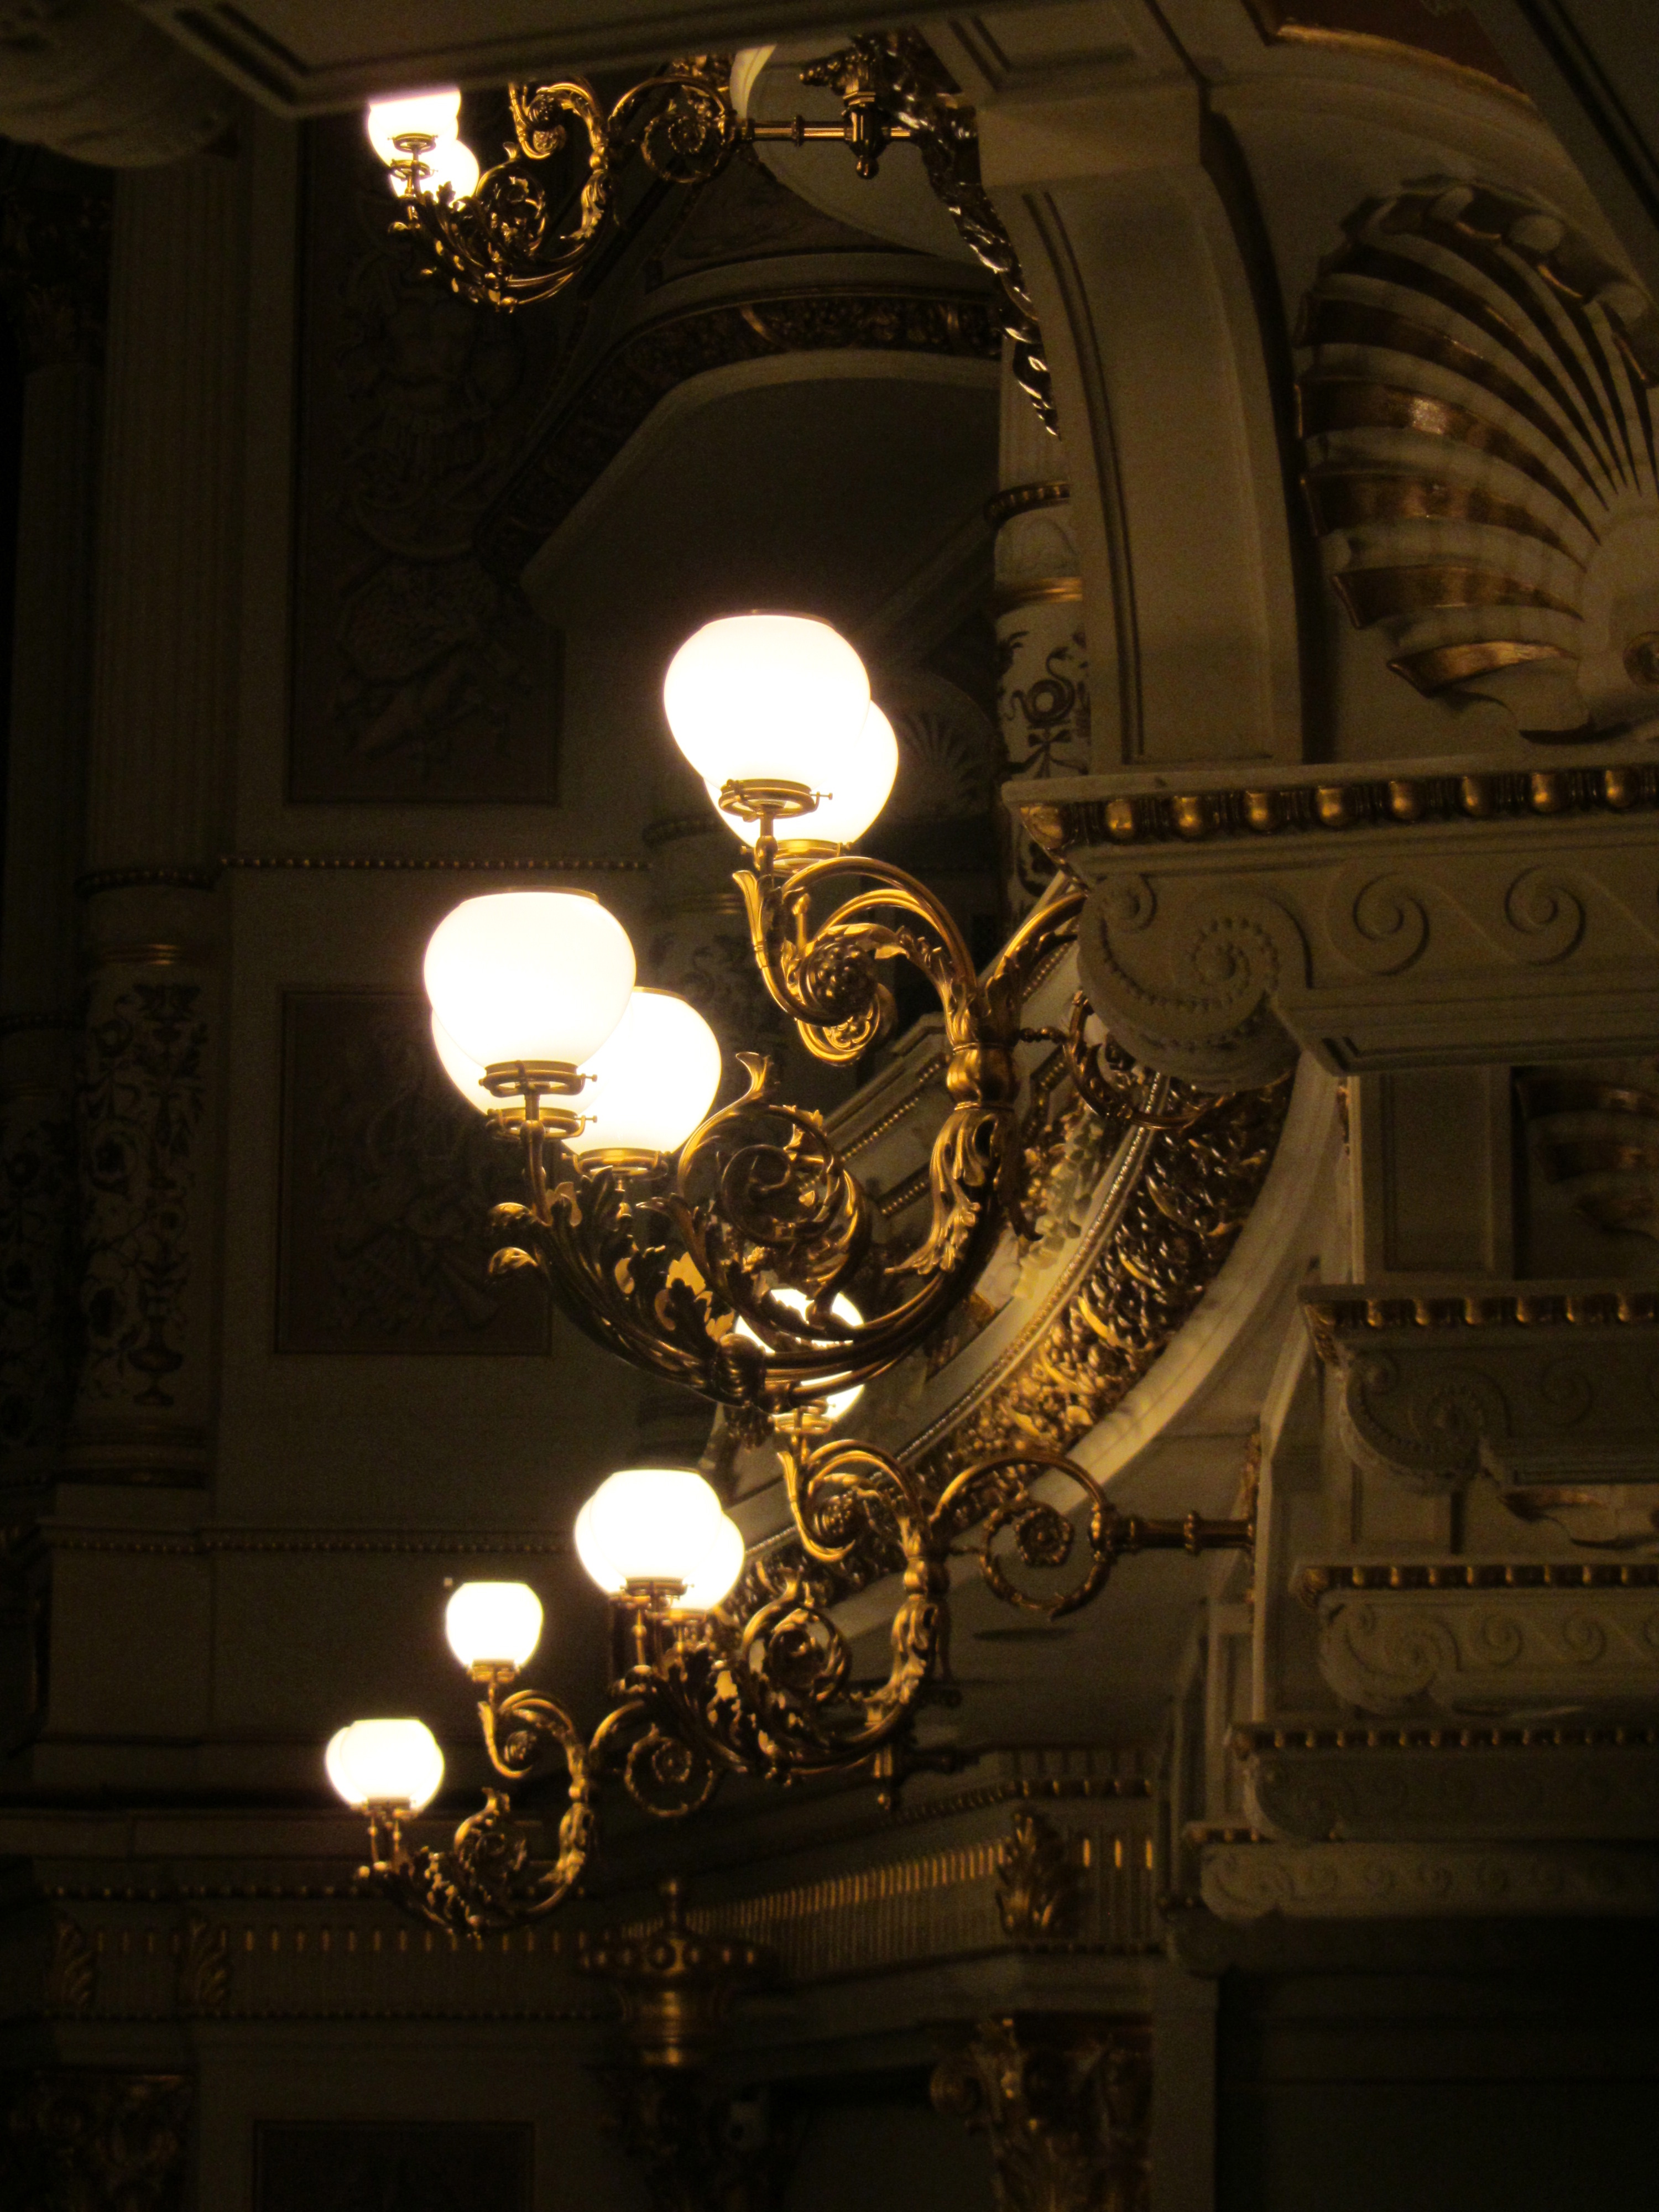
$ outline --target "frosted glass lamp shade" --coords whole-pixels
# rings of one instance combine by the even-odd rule
[[[483,895],[466,901],[447,915],[428,942],[423,969],[428,995],[438,1020],[463,1054],[485,1066],[524,1062],[578,1066],[592,1058],[621,1020],[635,981],[634,954],[625,930],[595,899],[583,894],[541,890]]]
[[[605,1149],[666,1153],[676,1150],[707,1114],[721,1079],[720,1046],[706,1021],[685,1000],[666,992],[636,987],[617,1027],[583,1070],[589,1079],[580,1097],[580,1110],[592,1117],[570,1147],[579,1155]]]
[[[664,708],[678,745],[694,769],[717,792],[727,781],[788,781],[824,789],[841,749],[856,743],[870,706],[867,675],[857,653],[829,624],[806,617],[755,614],[717,619],[696,633],[676,653],[665,678]]]
[[[373,103],[366,110],[365,123],[369,141],[378,158],[389,167],[406,157],[396,143],[399,137],[428,137],[434,141],[438,152],[458,141],[460,91],[451,87]]]
[[[574,1540],[582,1565],[599,1587],[613,1595],[621,1594],[631,1582],[677,1582],[684,1585],[681,1609],[705,1608],[719,1602],[735,1581],[744,1557],[741,1534],[724,1514],[716,1494],[702,1477],[685,1469],[634,1468],[613,1474],[583,1506],[575,1524]]]
[[[844,846],[854,845],[885,805],[898,770],[898,745],[890,720],[872,701],[856,742],[841,748],[825,775],[825,793],[813,811],[779,826],[780,834]],[[761,824],[729,815],[724,817],[748,844],[754,845]],[[708,786],[711,799],[719,807],[720,787],[711,781]]]
[[[382,1718],[357,1721],[337,1731],[326,1747],[325,1764],[330,1781],[346,1802],[360,1809],[398,1808],[418,1814],[429,1802],[441,1784],[444,1769],[442,1753],[428,1729],[416,1718]]]
[[[464,1054],[434,1012],[431,1018],[431,1034],[435,1054],[445,1072],[462,1096],[480,1112],[488,1112],[497,1102],[481,1086],[485,1071],[482,1064]]]
[[[526,1664],[540,1640],[544,1610],[534,1591],[520,1582],[479,1582],[465,1583],[454,1590],[446,1609],[446,1634],[453,1652],[465,1668],[495,1667],[518,1669]]]
[[[449,185],[455,203],[470,198],[477,187],[480,172],[478,160],[465,143],[458,140],[447,145],[441,144],[421,158],[425,173],[419,185],[422,198],[437,198],[445,184]]]
[[[860,1383],[831,1393],[814,1401],[831,1422],[840,1419],[862,1395],[864,1385]],[[796,1289],[783,1286],[770,1292],[774,1301],[797,1314],[805,1315],[808,1303],[804,1294]],[[844,1294],[838,1294],[831,1303],[831,1310],[840,1320],[854,1325],[863,1320],[860,1312]],[[759,1344],[762,1340],[744,1320],[737,1322],[735,1333],[752,1343]]]

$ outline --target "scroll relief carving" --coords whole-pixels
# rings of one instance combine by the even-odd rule
[[[1310,356],[1299,383],[1306,492],[1332,583],[1355,625],[1382,629],[1392,650],[1389,665],[1422,692],[1486,696],[1508,709],[1528,737],[1654,726],[1659,720],[1659,490],[1650,392],[1659,376],[1659,315],[1642,289],[1547,205],[1514,191],[1442,179],[1411,185],[1357,210],[1306,301],[1298,340]]]
[[[1587,1849],[1516,1850],[1340,1842],[1304,1845],[1217,1844],[1206,1850],[1201,1881],[1202,1902],[1220,1919],[1239,1922],[1273,1913],[1304,1918],[1448,1916],[1567,1912],[1650,1914],[1659,1906],[1659,1869],[1646,1851]]]
[[[1659,1698],[1659,1592],[1650,1588],[1626,1590],[1526,1589],[1349,1593],[1332,1589],[1318,1601],[1320,1670],[1338,1695],[1365,1713],[1386,1714],[1430,1706],[1451,1714],[1489,1716],[1650,1705]]]
[[[1126,788],[1119,797],[1035,802],[1021,810],[1029,828],[1093,888],[1079,936],[1079,974],[1099,1018],[1142,1063],[1203,1085],[1256,1084],[1306,1048],[1337,1073],[1395,1066],[1640,1050],[1659,1024],[1659,849],[1645,817],[1659,809],[1659,774],[1624,751],[1592,754],[1564,749],[1537,770],[1490,772],[1475,755],[1464,763],[1378,763],[1370,775],[1327,783],[1317,770],[1290,771],[1274,785],[1240,786],[1219,770],[1195,771],[1182,793]]]
[[[1430,1841],[1463,1838],[1650,1841],[1659,1818],[1659,1766],[1644,1732],[1608,1729],[1573,1733],[1545,1726],[1521,1730],[1451,1725],[1406,1731],[1361,1727],[1340,1732],[1344,1741],[1310,1750],[1251,1743],[1244,1753],[1245,1796],[1252,1825],[1272,1837],[1299,1841]]]
[[[1412,1296],[1410,1285],[1390,1285],[1386,1294],[1358,1286],[1304,1291],[1304,1305],[1316,1349],[1340,1378],[1339,1422],[1344,1446],[1361,1468],[1425,1491],[1460,1486],[1481,1471],[1508,1485],[1659,1482],[1659,1335],[1648,1297],[1638,1303],[1613,1287],[1477,1285],[1461,1297],[1442,1279]]]

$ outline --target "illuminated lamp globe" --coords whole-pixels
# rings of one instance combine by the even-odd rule
[[[521,1582],[478,1582],[464,1583],[453,1591],[445,1612],[446,1634],[453,1652],[464,1667],[519,1669],[527,1663],[540,1640],[544,1610],[535,1592]]]
[[[539,890],[489,894],[466,900],[444,917],[428,942],[423,967],[427,994],[437,1018],[461,1053],[487,1068],[524,1062],[576,1067],[591,1058],[619,1024],[635,980],[633,949],[624,929],[588,894]]]
[[[673,1603],[677,1611],[708,1611],[719,1604],[734,1585],[744,1563],[745,1547],[740,1529],[721,1511],[715,1522],[699,1532],[700,1550],[696,1571]],[[604,1549],[595,1534],[594,1515],[598,1493],[580,1509],[574,1530],[577,1552],[591,1577],[610,1595],[623,1595],[630,1578],[613,1556]]]
[[[580,1096],[580,1110],[591,1119],[569,1146],[580,1156],[601,1151],[653,1154],[672,1152],[706,1116],[721,1079],[720,1046],[706,1021],[686,1001],[672,994],[641,987],[634,989],[619,1024],[583,1070],[589,1079]]]
[[[865,1385],[859,1383],[812,1401],[817,1409],[831,1422],[839,1420],[862,1395]],[[799,1315],[805,1315],[808,1302],[804,1293],[792,1287],[773,1289],[770,1296],[778,1304]],[[859,1324],[864,1317],[848,1296],[838,1294],[831,1302],[831,1310],[837,1318],[850,1324]],[[745,1321],[738,1319],[734,1333],[750,1342],[759,1345],[771,1357],[770,1351]],[[823,1337],[817,1341],[832,1345],[836,1340]]]
[[[434,1051],[443,1070],[463,1097],[480,1112],[487,1112],[497,1103],[482,1086],[485,1071],[482,1064],[463,1053],[434,1013],[431,1017],[431,1033]]]
[[[444,185],[448,185],[455,204],[470,199],[477,187],[480,172],[477,158],[463,141],[457,140],[448,145],[441,145],[421,157],[423,171],[418,191],[421,198],[437,199]]]
[[[435,153],[457,142],[461,95],[458,88],[446,88],[371,103],[365,113],[367,135],[378,158],[389,168],[407,158],[407,152],[396,143],[399,138],[431,138]],[[428,154],[422,158],[430,162],[433,157]]]
[[[693,768],[716,793],[729,781],[788,781],[815,790],[833,788],[832,774],[842,750],[858,741],[870,704],[867,674],[856,652],[829,624],[810,617],[758,613],[719,619],[706,625],[682,646],[668,668],[664,688],[664,708],[677,744]]]
[[[785,839],[793,836],[846,847],[854,845],[880,813],[891,791],[898,767],[898,746],[890,720],[872,701],[855,744],[842,748],[827,776],[830,787],[810,814],[776,826]],[[758,835],[760,823],[728,815],[724,817],[741,838],[752,847]],[[717,809],[720,804],[720,787],[711,782],[707,787]]]
[[[585,1568],[599,1586],[615,1595],[631,1583],[678,1583],[688,1589],[707,1583],[718,1569],[723,1514],[717,1494],[702,1477],[686,1469],[641,1468],[621,1470],[606,1480],[583,1508],[575,1528],[576,1547]]]
[[[438,1744],[425,1723],[412,1718],[381,1718],[358,1721],[338,1730],[327,1745],[325,1764],[330,1781],[345,1802],[359,1809],[399,1809],[418,1814],[429,1802],[441,1784],[445,1763]]]

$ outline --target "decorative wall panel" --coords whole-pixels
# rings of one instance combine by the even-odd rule
[[[355,119],[341,118],[308,133],[307,286],[303,307],[289,792],[298,801],[552,801],[556,798],[560,641],[511,586],[487,572],[471,551],[472,530],[514,466],[562,337],[559,315],[485,315],[414,275],[386,236],[391,195]]]
[[[257,2136],[255,2212],[530,2212],[533,2136],[530,2125],[415,2123],[388,2124],[266,2123]]]
[[[285,1003],[284,1112],[277,1349],[289,1352],[536,1354],[547,1347],[548,1309],[535,1285],[489,1277],[489,1207],[517,1194],[517,1157],[455,1093],[432,1053],[424,1003],[410,994],[310,994],[292,995]]]

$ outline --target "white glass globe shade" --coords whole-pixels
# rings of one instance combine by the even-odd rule
[[[746,1553],[742,1532],[723,1511],[710,1534],[697,1571],[676,1603],[680,1611],[706,1611],[713,1609],[729,1594],[742,1571]]]
[[[464,1583],[453,1591],[445,1612],[446,1634],[453,1652],[464,1667],[489,1666],[522,1668],[533,1654],[541,1636],[543,1608],[534,1591],[520,1582],[480,1582]]]
[[[487,1112],[498,1103],[482,1086],[484,1066],[461,1051],[434,1012],[430,1024],[434,1049],[445,1072],[458,1090],[478,1111]]]
[[[407,157],[395,143],[399,137],[432,138],[438,150],[458,139],[460,90],[453,88],[433,90],[372,103],[366,111],[365,125],[374,152],[388,167]]]
[[[812,1401],[831,1421],[838,1420],[861,1397],[865,1385],[858,1384]],[[800,1291],[789,1287],[774,1289],[770,1295],[775,1301],[797,1314],[805,1315],[808,1300]],[[831,1301],[831,1311],[842,1321],[855,1325],[864,1317],[848,1297],[840,1293]],[[761,1340],[745,1321],[737,1321],[735,1333],[751,1343],[761,1344]],[[827,1344],[835,1341],[826,1338],[819,1340]]]
[[[720,1082],[721,1049],[708,1024],[685,1000],[666,992],[636,987],[617,1027],[584,1068],[589,1080],[580,1096],[579,1110],[592,1117],[570,1146],[579,1155],[604,1148],[662,1152],[674,1152],[705,1117]]]
[[[776,823],[775,832],[785,838],[804,838],[845,846],[854,845],[880,813],[891,791],[898,767],[898,745],[890,720],[872,701],[855,744],[841,749],[829,773],[830,789],[811,813]],[[722,817],[750,846],[755,844],[761,824],[729,815]],[[720,787],[710,781],[707,787],[717,809],[720,802]]]
[[[717,1524],[724,1518],[717,1494],[702,1477],[686,1469],[633,1468],[613,1474],[588,1500],[578,1517],[574,1541],[585,1568],[601,1588],[616,1594],[630,1582],[678,1581],[690,1589],[708,1577],[712,1555],[722,1542]]]
[[[423,965],[426,988],[434,1012],[461,1053],[485,1066],[526,1060],[579,1065],[591,1058],[616,1027],[627,1006],[635,975],[632,945],[620,923],[591,896],[562,891],[491,893],[467,900],[447,914],[429,940]]]
[[[684,1571],[668,1575],[635,1576],[636,1579],[672,1579],[684,1582],[684,1590],[673,1602],[679,1611],[710,1610],[729,1593],[742,1569],[746,1550],[740,1530],[717,1505],[712,1516],[699,1513],[682,1556]],[[597,1517],[594,1510],[606,1486],[582,1506],[575,1523],[574,1539],[579,1556],[591,1577],[611,1595],[622,1595],[630,1577],[614,1553],[603,1545],[595,1526],[609,1527],[610,1510]],[[674,1472],[631,1469],[630,1474]]]
[[[677,653],[665,678],[664,708],[675,739],[691,766],[716,791],[729,780],[786,780],[825,789],[842,748],[856,742],[869,708],[868,677],[856,652],[830,625],[807,617],[756,614],[720,619],[698,630]]]
[[[338,1730],[326,1747],[325,1764],[330,1781],[346,1802],[356,1808],[397,1807],[417,1814],[429,1802],[441,1784],[445,1764],[438,1743],[423,1723],[409,1717],[361,1720]]]
[[[464,141],[456,140],[447,144],[441,144],[421,157],[424,172],[419,188],[422,198],[436,198],[444,185],[451,186],[453,200],[459,203],[470,198],[477,187],[480,172],[478,160]]]

